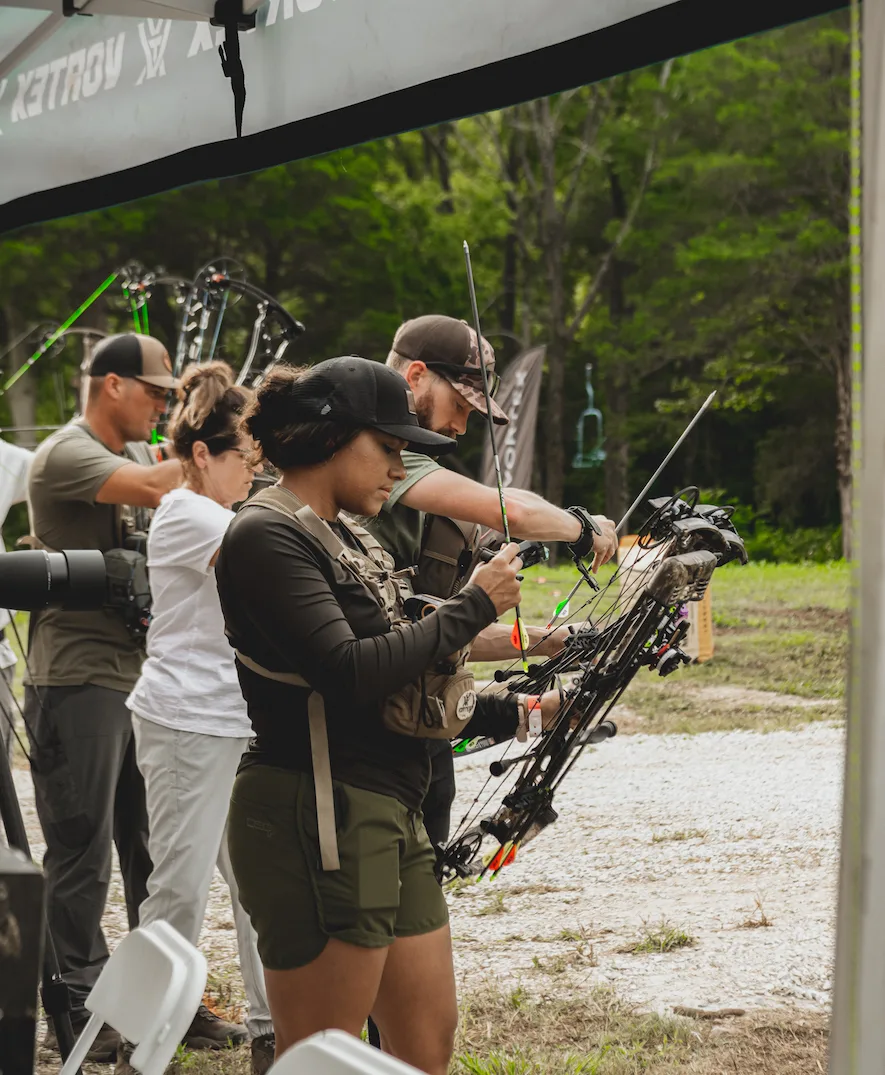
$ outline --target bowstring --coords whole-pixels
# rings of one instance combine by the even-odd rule
[[[589,623],[592,617],[595,626],[602,634],[631,611],[638,600],[650,574],[666,556],[668,550],[661,547],[670,545],[672,540],[669,536],[658,541],[651,540],[650,531],[657,512],[653,512],[640,530],[640,535],[647,531],[645,539],[641,536],[633,548],[638,550],[630,563],[616,565],[615,570],[601,589],[592,591],[589,597],[563,619],[554,621],[528,652],[533,652],[558,630],[576,620],[587,609],[582,623]],[[472,827],[479,815],[485,811],[495,794],[510,786],[520,776],[521,766],[516,762],[501,777],[494,777],[490,772],[465,811],[447,845],[454,843]],[[566,698],[542,736],[548,736],[556,732],[572,699]],[[496,760],[505,761],[517,740],[513,736]],[[504,673],[513,671],[521,662],[521,658],[513,660],[503,667]],[[492,779],[499,781],[494,791],[483,797]],[[488,693],[498,682],[494,681],[481,688],[480,694]],[[559,680],[559,672],[553,671],[550,677]],[[530,750],[525,759],[531,761],[533,754]],[[617,695],[618,699],[626,689],[627,683]],[[609,601],[607,607],[602,608],[604,601]]]
[[[634,563],[625,568],[620,564],[602,588],[596,591],[563,621],[545,633],[531,648],[530,652],[538,647],[555,632],[579,616],[585,609],[589,610],[583,622],[589,622],[595,611],[612,589],[616,591],[604,611],[595,618],[594,625],[603,635],[611,630],[622,618],[630,613],[641,595],[648,577],[658,566],[663,556],[646,557],[642,555],[660,547],[656,544],[650,547],[644,547],[636,559],[650,559],[648,565],[640,569]],[[516,762],[499,778],[489,774],[467,808],[448,844],[452,843],[464,835],[472,826],[479,814],[483,813],[496,793],[515,783],[526,767]],[[543,734],[545,738],[555,733],[574,699],[566,697],[555,714],[550,726]],[[596,723],[601,723],[628,687],[629,681],[606,706],[604,713]],[[505,761],[517,740],[513,737],[496,760]],[[483,798],[484,793],[493,779],[499,782],[494,791]],[[520,660],[513,660],[504,671],[511,671],[519,664]],[[535,750],[529,749],[524,762],[531,762]],[[579,743],[574,752],[576,757],[582,750],[586,743]],[[479,693],[486,693],[494,685],[490,682]],[[558,672],[551,671],[551,679],[560,677]],[[622,588],[624,580],[629,584]]]

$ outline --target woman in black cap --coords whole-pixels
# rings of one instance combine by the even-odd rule
[[[429,778],[427,739],[407,728],[416,683],[468,645],[479,632],[519,602],[517,545],[509,544],[477,571],[459,594],[416,623],[399,617],[401,583],[381,547],[347,515],[374,516],[403,472],[401,449],[440,455],[456,443],[419,426],[405,379],[383,364],[350,356],[323,362],[306,371],[279,367],[263,382],[245,418],[245,429],[282,475],[279,484],[255,495],[238,513],[226,532],[217,566],[217,582],[229,638],[236,651],[240,682],[256,737],[242,760],[230,803],[229,848],[241,900],[257,932],[279,1055],[298,1041],[322,1029],[339,1028],[358,1036],[371,1013],[388,1051],[430,1075],[445,1075],[452,1052],[457,1013],[447,906],[434,874],[435,856],[423,827],[420,806]],[[460,734],[511,738],[518,730],[517,703],[489,697]],[[477,698],[469,689],[444,706],[450,719],[469,718]],[[422,714],[436,702],[424,696]]]

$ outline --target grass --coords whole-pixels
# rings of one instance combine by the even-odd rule
[[[827,1071],[827,1026],[823,1016],[802,1012],[762,1012],[718,1023],[642,1011],[606,988],[590,988],[578,998],[538,997],[521,985],[508,990],[493,985],[460,998],[460,1018],[450,1075],[725,1075],[739,1071],[743,1075],[813,1075]],[[180,1050],[166,1075],[249,1075],[249,1048],[241,1047],[212,1052]],[[57,1056],[43,1052],[36,1075],[48,1075],[58,1069]],[[85,1064],[84,1075],[110,1075],[107,1065]]]
[[[473,912],[473,916],[485,916],[509,913],[509,909],[504,902],[504,896],[502,892],[497,892],[492,897],[483,907]]]
[[[664,953],[687,947],[692,947],[696,945],[696,939],[685,930],[673,926],[663,919],[658,925],[652,926],[644,922],[640,935],[637,939],[619,948],[618,951],[627,954]]]
[[[707,830],[691,829],[664,833],[654,833],[652,836],[652,843],[657,844],[667,842],[680,842],[695,839],[705,839],[707,835]]]
[[[570,969],[593,967],[598,966],[598,960],[594,945],[585,940],[580,940],[575,946],[566,952],[556,953],[546,959],[536,956],[532,956],[532,965],[534,970],[549,975],[559,975]]]
[[[767,564],[730,565],[715,574],[711,586],[715,649],[712,661],[684,667],[665,679],[642,669],[625,692],[614,715],[621,733],[689,733],[741,729],[767,731],[799,727],[817,721],[842,721],[848,653],[849,567],[841,562],[826,564]],[[522,610],[526,623],[545,624],[558,600],[570,590],[575,572],[569,566],[528,571],[523,586]],[[490,678],[498,664],[474,664],[477,679]],[[787,696],[776,698],[754,695],[747,691]],[[600,571],[600,581],[610,577],[611,568]]]
[[[224,1020],[236,1023],[242,1022],[244,1014],[244,1006],[240,995],[240,983],[232,976],[221,976],[209,971],[206,987],[203,998],[203,1002],[209,1010]]]
[[[756,897],[755,902],[755,911],[747,918],[738,924],[737,928],[742,929],[748,929],[765,928],[773,926],[773,922],[767,915],[760,899]]]
[[[451,1075],[674,1075],[720,1075],[737,1071],[745,1075],[807,1075],[827,1069],[825,1022],[817,1016],[789,1017],[768,1014],[714,1027],[685,1018],[644,1012],[623,1001],[612,990],[596,987],[573,1001],[549,997],[538,1000],[519,987],[509,993],[495,988],[474,994],[462,1003],[461,1017]]]

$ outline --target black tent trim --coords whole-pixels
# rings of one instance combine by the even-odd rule
[[[119,204],[178,187],[257,171],[285,162],[312,157],[393,134],[506,107],[664,61],[671,58],[846,7],[847,3],[822,0],[678,0],[650,12],[553,46],[411,87],[367,101],[247,136],[192,148],[136,167],[26,196],[0,207],[0,233],[49,220]],[[230,109],[230,97],[218,92],[219,108]]]

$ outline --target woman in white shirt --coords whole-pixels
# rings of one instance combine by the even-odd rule
[[[221,1020],[202,1006],[185,1040],[191,1047],[218,1048],[252,1039],[252,1075],[262,1075],[274,1057],[274,1040],[255,934],[240,902],[228,855],[225,831],[230,795],[239,762],[252,734],[220,608],[214,566],[224,534],[234,515],[231,506],[247,497],[257,467],[250,466],[253,443],[238,431],[238,419],[252,392],[234,384],[233,371],[223,362],[214,362],[186,369],[168,431],[174,451],[183,464],[185,483],[163,496],[152,520],[147,545],[152,601],[152,620],[146,637],[147,655],[140,677],[126,702],[132,713],[138,767],[144,776],[149,820],[149,850],[154,869],[148,881],[148,897],[140,907],[140,926],[164,919],[196,946],[202,927],[215,865],[230,888],[240,961],[248,1002],[245,1028]]]

